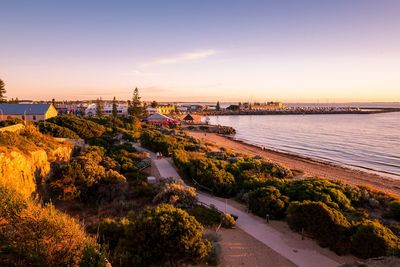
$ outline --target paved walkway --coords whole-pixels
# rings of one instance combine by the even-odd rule
[[[254,215],[242,211],[224,202],[217,198],[202,192],[198,192],[198,199],[208,205],[213,204],[221,211],[225,211],[226,207],[228,212],[239,216],[235,224],[244,231],[291,261],[295,264],[301,267],[335,267],[339,265],[339,263],[320,253],[314,250],[290,246],[282,233],[267,225],[264,221]],[[149,151],[150,155],[159,171],[161,176],[165,178],[170,177],[181,180],[181,178],[169,161],[165,159],[157,159],[155,153]]]

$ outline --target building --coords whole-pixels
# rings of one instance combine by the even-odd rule
[[[85,110],[85,115],[88,116],[92,116],[97,114],[97,105],[94,103],[93,103],[89,105],[88,106]],[[117,112],[118,116],[127,116],[128,112],[128,106],[126,105],[117,104]],[[108,104],[106,104],[103,109],[103,114],[107,116],[111,116],[112,114],[112,105]]]
[[[39,121],[48,119],[54,117],[58,115],[56,108],[51,104],[0,104],[0,120],[5,120],[15,118],[17,118],[29,121]]]
[[[146,109],[149,114],[153,114],[157,113],[162,114],[170,114],[174,112],[175,112],[175,105],[171,105],[167,104],[169,105],[158,105],[157,107],[153,108],[154,107],[149,107]]]
[[[169,117],[159,113],[155,113],[148,116],[146,120],[147,120],[148,123],[159,126],[164,125],[175,125],[179,123],[178,121],[173,119]]]
[[[201,112],[206,108],[202,105],[196,104],[192,104],[194,105],[190,105],[188,109],[189,112]]]
[[[204,124],[203,119],[203,117],[199,115],[192,114],[189,114],[181,116],[181,121],[185,123],[186,124]]]

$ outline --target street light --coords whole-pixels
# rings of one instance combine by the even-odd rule
[[[26,108],[24,112],[24,123],[26,127],[26,113],[28,109],[31,110],[30,106],[29,108]]]

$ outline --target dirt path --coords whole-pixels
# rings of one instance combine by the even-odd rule
[[[307,176],[316,176],[333,180],[340,180],[350,184],[368,186],[400,197],[400,180],[391,179],[389,178],[380,176],[376,174],[343,167],[325,162],[321,162],[308,158],[270,150],[263,150],[259,147],[232,140],[222,136],[215,134],[208,133],[206,134],[198,132],[188,132],[188,134],[205,142],[213,143],[219,147],[223,147],[243,153],[251,155],[258,155],[266,159],[283,165],[288,168],[302,171]]]

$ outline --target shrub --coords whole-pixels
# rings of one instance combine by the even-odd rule
[[[211,248],[210,242],[202,238],[203,227],[191,216],[186,212],[180,209],[163,203],[162,205],[146,210],[143,214],[132,227],[128,227],[126,236],[128,248],[131,248],[131,255],[135,255],[134,260],[136,265],[160,265],[166,262],[177,264],[190,263],[194,264],[205,259]]]
[[[192,187],[188,187],[176,182],[166,183],[155,197],[152,202],[159,203],[164,203],[171,204],[179,208],[190,208],[194,206],[197,202],[196,189]]]
[[[119,187],[111,187],[110,185],[125,184],[126,180],[124,176],[113,170],[107,170],[100,164],[103,160],[102,151],[94,147],[89,147],[86,151],[82,151],[80,155],[71,160],[68,164],[60,166],[54,169],[53,173],[49,180],[50,188],[53,194],[60,199],[69,200],[79,197],[83,200],[87,200],[91,197],[97,199],[109,199],[115,197],[119,192],[110,189],[118,189]],[[98,190],[102,185],[110,186],[107,190]],[[111,195],[110,193],[115,193]]]
[[[2,209],[0,209],[0,241],[1,261],[4,266],[78,266],[82,263],[87,262],[87,253],[85,257],[85,249],[90,250],[92,256],[97,255],[97,259],[104,258],[95,242],[86,235],[81,225],[65,214],[56,210],[53,206],[49,205],[42,207],[28,199],[24,199],[17,193],[0,186],[0,196]]]
[[[62,115],[55,117],[51,118],[47,121],[69,129],[76,133],[79,137],[84,139],[88,139],[101,136],[105,131],[105,127],[89,120],[72,115]]]
[[[351,201],[347,197],[343,191],[344,189],[341,184],[335,183],[331,181],[323,179],[312,179],[308,179],[294,180],[287,183],[285,185],[282,189],[281,192],[288,196],[291,200],[296,201],[310,200],[311,201],[320,201],[331,207],[338,209],[349,209],[351,206]]]
[[[400,201],[396,200],[389,203],[389,215],[390,217],[396,219],[394,220],[400,221]]]
[[[217,211],[200,206],[195,206],[187,210],[189,214],[195,217],[197,221],[198,221],[204,226],[212,226],[219,225],[221,222],[221,213]]]
[[[224,213],[222,216],[222,222],[221,220],[222,226],[222,227],[227,228],[234,228],[236,224],[236,222],[234,218],[228,213]]]
[[[73,131],[69,129],[50,122],[38,122],[37,125],[39,129],[42,133],[50,135],[54,137],[65,138],[75,139],[79,139],[80,138],[78,134],[77,134]]]
[[[218,266],[220,263],[221,259],[221,255],[222,249],[220,243],[219,244],[220,237],[217,233],[213,232],[209,232],[209,233],[204,234],[204,238],[210,241],[211,245],[211,249],[210,252],[205,260],[206,264],[209,265],[214,266]]]
[[[342,252],[339,244],[345,239],[345,231],[349,228],[350,224],[340,211],[331,208],[321,202],[304,201],[304,202],[291,202],[287,211],[287,221],[290,227],[296,231],[301,231],[303,228],[305,232],[310,234],[315,238],[323,245],[329,246],[329,247],[338,252]]]
[[[216,172],[210,172],[209,180],[210,178],[211,180],[213,192],[215,195],[222,196],[230,196],[234,194],[235,184],[235,180],[234,176],[230,173],[222,169],[221,169]],[[200,181],[204,181],[204,177],[203,179]]]
[[[88,231],[94,234],[98,234],[98,241],[100,244],[104,244],[108,246],[108,248],[112,251],[117,247],[119,240],[124,234],[124,225],[118,222],[111,218],[106,218],[96,224],[91,225],[88,229]]]
[[[288,197],[281,195],[280,191],[276,187],[272,186],[262,187],[257,189],[249,194],[249,208],[252,212],[261,217],[265,218],[267,214],[271,216],[272,219],[277,219],[281,218],[285,216],[285,211],[289,201]]]
[[[360,257],[365,258],[394,255],[396,254],[398,255],[400,251],[400,240],[392,231],[385,227],[377,221],[366,221],[362,223],[355,226],[355,233],[351,237],[351,241],[354,254]]]
[[[11,125],[22,124],[26,123],[24,121],[24,120],[17,118],[10,118],[12,119],[3,120],[5,121],[0,121],[0,127],[13,126]]]

